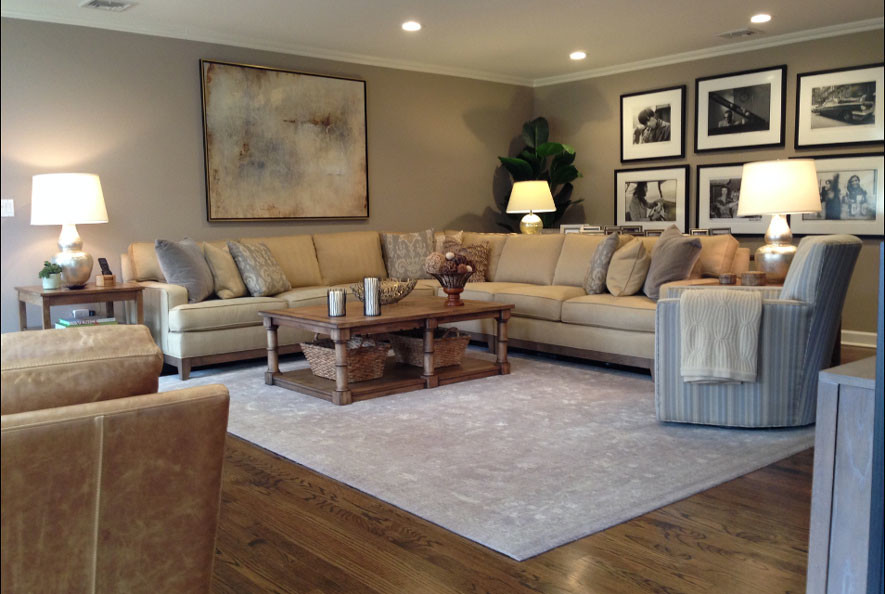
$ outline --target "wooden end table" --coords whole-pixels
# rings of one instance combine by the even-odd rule
[[[507,359],[507,324],[514,305],[508,304],[465,300],[462,307],[447,307],[442,296],[407,300],[396,304],[382,306],[382,314],[378,316],[364,316],[362,302],[348,302],[346,317],[328,317],[326,305],[261,312],[268,337],[268,367],[265,376],[266,383],[301,392],[343,405],[361,400],[501,374],[510,374],[510,365]],[[382,378],[350,384],[348,380],[347,342],[354,335],[378,334],[423,327],[424,333],[424,368],[389,363]],[[496,360],[490,361],[465,357],[462,364],[437,370],[434,361],[434,330],[441,324],[484,318],[497,319]],[[309,368],[282,373],[279,369],[278,326],[292,326],[331,336],[335,346],[336,380],[329,380],[315,376]]]
[[[15,287],[19,303],[19,312],[20,330],[27,330],[27,319],[26,304],[38,305],[42,310],[42,329],[52,328],[50,310],[52,306],[87,304],[105,301],[108,317],[114,317],[114,301],[134,301],[136,305],[138,324],[144,324],[143,286],[133,283],[121,283],[110,286],[99,287],[91,283],[80,289],[43,289],[40,285],[35,286]]]

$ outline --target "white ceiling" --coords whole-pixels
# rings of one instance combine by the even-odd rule
[[[362,63],[528,85],[542,85],[760,47],[883,27],[883,0],[586,0],[239,0],[142,0],[124,13],[78,8],[79,0],[0,0],[1,16],[88,26],[241,46]],[[718,34],[751,26],[763,33],[745,40],[731,41],[719,38]],[[410,18],[422,22],[423,31],[406,34],[399,25]],[[749,16],[764,11],[774,16],[768,24],[750,25]],[[567,54],[579,48],[587,52],[587,60],[571,62]]]

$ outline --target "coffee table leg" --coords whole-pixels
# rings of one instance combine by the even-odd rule
[[[273,379],[275,375],[279,373],[278,332],[277,334],[278,327],[270,317],[265,317],[263,322],[267,332],[267,348],[268,368],[265,374],[265,382],[269,385],[273,385]]]
[[[332,398],[332,402],[337,405],[344,405],[352,403],[352,394],[349,388],[348,379],[347,342],[350,338],[349,331],[333,331],[332,337],[335,347],[336,373],[336,388]]]
[[[434,331],[437,326],[437,320],[430,319],[425,321],[424,336],[424,353],[423,365],[424,363],[423,377],[425,381],[425,388],[431,388],[439,386],[439,378],[435,371],[434,350],[435,350],[434,339]]]
[[[19,316],[20,330],[23,331],[27,329],[27,313],[26,302],[22,300],[19,300]]]
[[[496,348],[496,360],[499,368],[500,374],[510,374],[510,365],[507,358],[507,326],[510,315],[510,310],[504,310],[499,313],[497,325]]]

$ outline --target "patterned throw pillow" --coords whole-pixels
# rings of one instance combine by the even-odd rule
[[[443,234],[436,238],[434,249],[434,251],[444,253],[447,251],[452,251],[452,247],[456,248],[461,246],[463,239],[463,229],[462,231],[458,231],[453,234]]]
[[[610,233],[597,247],[594,252],[582,286],[587,294],[599,294],[603,293],[606,287],[606,278],[611,259],[618,247],[619,243],[619,233]]]
[[[434,245],[434,233],[432,228],[424,231],[413,233],[381,233],[381,240],[384,260],[389,278],[409,279],[431,278],[424,270],[424,261],[431,252]]]
[[[458,251],[469,259],[473,263],[474,271],[467,282],[486,282],[489,268],[490,248],[489,242],[480,242],[459,248]]]
[[[211,295],[214,289],[214,281],[211,270],[203,255],[200,245],[191,239],[186,238],[179,242],[161,239],[157,239],[155,243],[155,251],[166,282],[186,287],[189,303],[196,303],[202,301]]]
[[[243,281],[252,296],[262,296],[275,295],[291,289],[291,285],[284,273],[267,246],[261,243],[250,244],[228,241],[227,246],[236,263]]]

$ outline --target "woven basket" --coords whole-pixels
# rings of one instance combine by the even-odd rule
[[[386,360],[390,347],[389,343],[366,339],[358,336],[351,339],[347,344],[348,382],[357,382],[380,378],[383,374]],[[310,365],[311,371],[316,376],[331,380],[336,380],[335,349],[334,341],[327,339],[322,339],[309,343],[300,343],[303,352]]]
[[[438,329],[434,339],[434,368],[457,365],[461,363],[470,338],[468,334],[461,333],[455,328],[450,328],[444,331]],[[388,336],[391,342],[397,362],[419,367],[424,367],[424,342],[422,330],[390,333]]]

